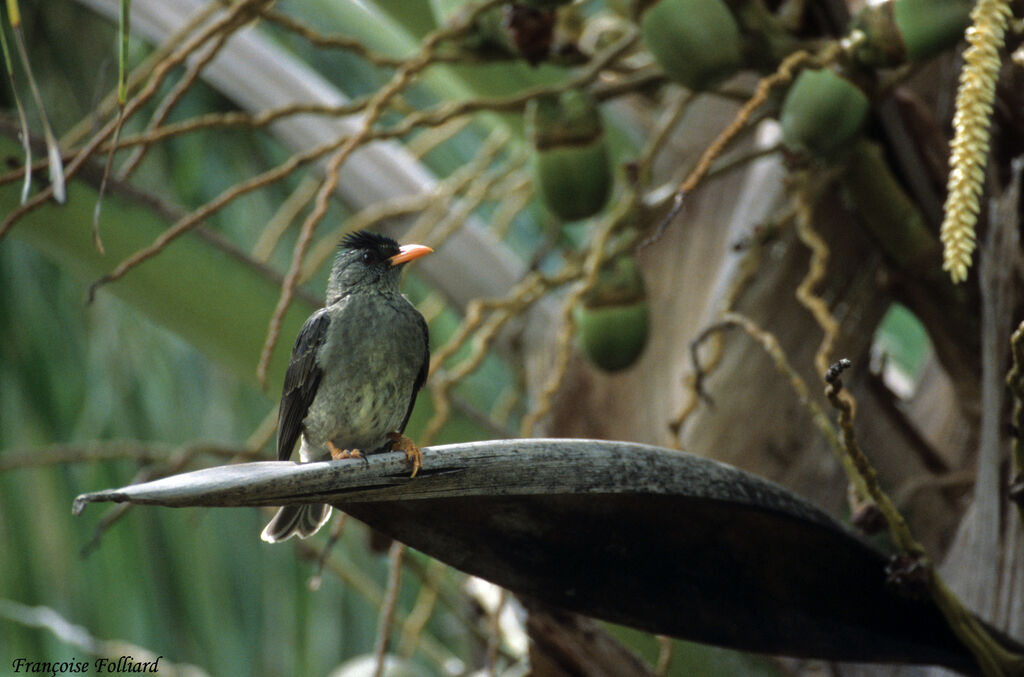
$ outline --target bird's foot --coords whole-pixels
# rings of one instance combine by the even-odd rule
[[[406,456],[408,461],[412,463],[413,467],[413,471],[411,477],[415,477],[418,472],[422,467],[422,452],[412,439],[400,433],[394,432],[387,435],[392,441],[392,450],[397,451],[402,451]]]
[[[363,458],[363,454],[357,449],[346,449],[342,450],[337,447],[330,439],[327,443],[328,450],[330,451],[331,457],[335,460],[339,460],[353,458]]]

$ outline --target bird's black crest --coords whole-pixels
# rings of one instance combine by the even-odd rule
[[[343,249],[358,250],[370,250],[376,252],[383,258],[389,258],[399,252],[399,244],[391,238],[380,234],[361,230],[349,233],[341,240],[339,247]]]

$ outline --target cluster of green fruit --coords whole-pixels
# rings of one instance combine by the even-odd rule
[[[799,156],[828,161],[842,157],[861,132],[871,106],[862,84],[873,70],[925,59],[956,44],[963,37],[972,5],[969,0],[894,0],[867,5],[854,19],[850,28],[860,34],[851,58],[836,66],[802,70],[782,101],[779,117],[785,148]],[[780,58],[800,45],[765,10],[761,0],[625,0],[626,4],[609,2],[638,24],[647,50],[668,77],[694,92],[711,89],[742,69],[771,70]],[[614,185],[598,103],[586,90],[569,90],[532,99],[526,113],[527,135],[534,148],[534,178],[541,200],[554,215],[567,222],[587,218],[604,210]],[[637,262],[625,256],[608,264],[592,293],[585,298],[575,314],[582,350],[593,364],[608,371],[622,370],[637,361],[647,341],[649,310]],[[477,19],[470,46],[534,60],[542,59],[559,13],[571,0],[522,0],[486,12]],[[439,23],[466,7],[470,0],[432,0]]]

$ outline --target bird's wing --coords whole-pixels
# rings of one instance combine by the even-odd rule
[[[429,332],[427,324],[423,317],[417,313],[424,337],[424,352],[421,366],[416,378],[408,407],[401,425],[398,431],[399,433],[403,432],[409,420],[419,391],[425,383],[429,370],[430,360],[429,337]]]
[[[285,376],[282,397],[279,405],[277,447],[279,460],[288,460],[302,430],[302,423],[315,397],[323,372],[317,364],[316,356],[325,339],[330,321],[326,309],[322,309],[308,318],[297,337]]]

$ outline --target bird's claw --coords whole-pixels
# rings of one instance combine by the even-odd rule
[[[346,449],[342,450],[337,447],[330,439],[327,443],[328,450],[330,451],[331,457],[335,460],[339,460],[353,458],[363,458],[363,454],[357,449]]]
[[[412,463],[413,467],[413,471],[410,477],[415,477],[418,472],[422,467],[422,452],[412,439],[400,433],[389,433],[388,436],[392,441],[392,450],[397,451],[402,451],[406,456],[408,461]]]

